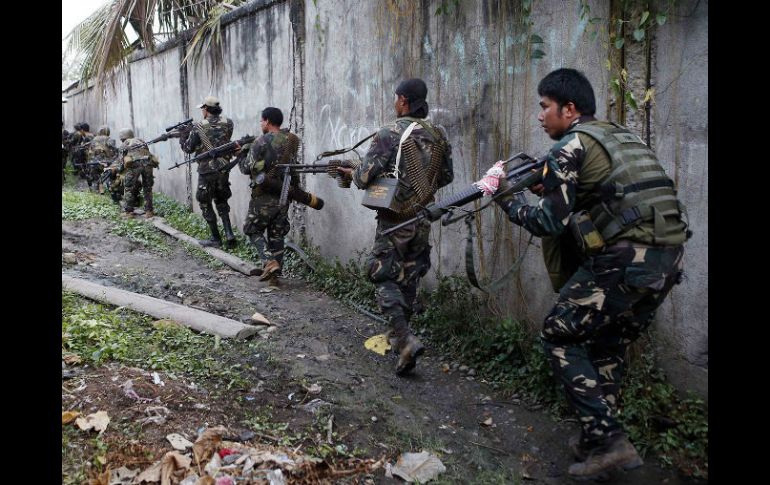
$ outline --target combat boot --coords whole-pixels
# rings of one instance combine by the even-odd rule
[[[417,357],[423,354],[425,349],[420,340],[409,331],[405,318],[401,317],[393,320],[393,329],[390,333],[389,339],[394,352],[398,352],[399,356],[395,371],[397,376],[403,376],[413,369],[416,365]]]
[[[274,274],[280,270],[280,265],[275,259],[271,259],[263,266],[262,272],[259,278],[260,281],[265,281],[271,279]]]
[[[619,468],[630,470],[643,465],[643,461],[634,446],[630,442],[625,433],[609,439],[612,440],[606,445],[592,449],[588,454],[585,461],[573,464],[569,467],[568,472],[569,476],[577,480],[585,480],[604,479],[608,478],[610,472]]]
[[[135,218],[135,213],[134,215],[133,211],[123,211],[120,215],[124,218],[128,218],[130,219]]]
[[[146,210],[144,214],[144,217],[148,219],[153,218],[155,215],[153,211],[151,210]]]
[[[234,235],[229,217],[229,214],[225,213],[226,214],[220,214],[226,239],[226,246],[230,249],[234,249],[237,245],[237,241]]]
[[[568,441],[568,445],[576,461],[581,462],[585,461],[588,456],[589,452],[586,448],[582,446],[581,441],[581,434],[579,433],[570,437]]]
[[[220,247],[222,243],[221,237],[218,228],[216,221],[209,222],[207,220],[211,234],[211,238],[207,240],[199,240],[199,244],[204,247]]]

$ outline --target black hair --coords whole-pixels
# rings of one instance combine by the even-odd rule
[[[88,123],[81,123],[81,129],[85,130],[86,131],[90,131],[90,128]]]
[[[218,106],[213,106],[215,107],[204,105],[204,109],[209,113],[215,116],[219,116],[222,112],[222,108]]]
[[[596,103],[593,89],[590,83],[584,74],[578,70],[567,68],[562,68],[551,72],[542,79],[538,85],[538,95],[542,96],[546,96],[557,102],[560,108],[570,102],[574,104],[577,111],[582,115],[586,115],[593,116],[596,111]]]
[[[75,131],[79,131],[81,126],[81,124],[79,123],[75,123],[74,125],[74,129]]]
[[[280,127],[283,121],[283,115],[280,109],[273,107],[268,107],[263,110],[261,114],[261,118],[268,121],[272,125]]]

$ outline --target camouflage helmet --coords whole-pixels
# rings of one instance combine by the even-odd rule
[[[98,135],[109,136],[110,134],[110,130],[108,126],[104,125],[99,128]]]
[[[133,138],[134,136],[133,130],[129,128],[124,128],[119,131],[119,137],[121,141],[124,141],[130,138]]]

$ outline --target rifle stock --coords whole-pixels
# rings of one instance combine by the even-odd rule
[[[199,154],[187,160],[178,163],[170,167],[169,170],[185,165],[195,163],[204,160],[218,158],[228,156],[242,147],[243,145],[254,142],[256,138],[255,136],[247,135],[238,140],[231,141],[213,149]],[[227,167],[231,168],[235,165],[228,162]]]

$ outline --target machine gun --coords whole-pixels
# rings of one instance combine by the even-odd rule
[[[475,184],[473,184],[464,190],[445,199],[430,204],[419,211],[416,216],[404,222],[383,231],[381,235],[387,235],[413,223],[427,218],[432,223],[443,216],[442,225],[446,226],[455,222],[475,211],[468,211],[460,207],[482,197],[484,192]],[[536,159],[523,152],[519,152],[503,162],[506,164],[516,159],[521,159],[522,163],[518,164],[506,173],[506,178],[510,185],[506,190],[496,193],[492,198],[493,200],[503,195],[520,193],[541,181],[546,158]],[[464,212],[458,216],[453,215],[456,209]],[[485,208],[487,204],[477,210]]]
[[[169,170],[188,164],[195,163],[205,160],[218,158],[230,155],[242,148],[242,146],[253,142],[257,138],[254,136],[247,135],[238,140],[231,141],[213,149],[199,154],[187,160],[178,163],[170,167]],[[237,162],[234,161],[227,164],[221,171],[228,171],[234,167]]]

